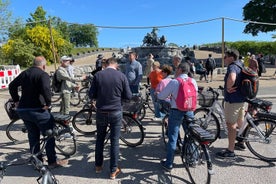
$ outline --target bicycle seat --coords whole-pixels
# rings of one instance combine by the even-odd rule
[[[58,113],[52,113],[53,117],[54,117],[55,121],[68,121],[72,118],[71,117],[70,115],[65,115]]]

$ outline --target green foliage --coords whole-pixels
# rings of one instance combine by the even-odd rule
[[[11,38],[4,46],[3,44],[2,50],[4,58],[11,64],[18,64],[23,67],[30,66],[33,60],[34,56],[33,54],[34,50],[34,45],[31,43],[26,44],[21,38],[13,40]]]
[[[73,24],[68,26],[68,30],[70,39],[70,42],[74,44],[77,47],[87,47],[85,46],[94,47],[98,47],[98,42],[97,37],[98,33],[97,29],[94,25],[90,24],[81,25],[77,24]]]
[[[5,39],[5,35],[6,35],[8,30],[8,26],[10,25],[11,12],[8,9],[8,5],[9,7],[10,1],[8,0],[0,0],[0,42]]]
[[[168,46],[171,47],[180,47],[175,43],[168,43]]]
[[[29,27],[33,27],[37,25],[47,26],[46,12],[43,8],[42,6],[38,6],[36,10],[33,14],[31,13],[30,12],[31,17],[26,20],[28,24],[26,25]]]
[[[228,42],[226,43],[226,47],[238,49],[241,55],[246,55],[247,52],[255,53],[255,54],[259,53],[268,54],[276,54],[276,42],[269,42],[251,41],[240,41],[236,42]]]
[[[276,5],[275,0],[252,0],[243,7],[243,12],[244,20],[271,23],[275,23],[276,21]],[[254,36],[258,35],[259,32],[263,32],[265,33],[269,32],[274,31],[276,30],[276,26],[271,25],[259,24],[248,23],[244,29],[244,33],[249,33],[253,35]]]

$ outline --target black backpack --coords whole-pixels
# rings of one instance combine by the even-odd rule
[[[57,92],[61,92],[61,89],[62,81],[59,81],[57,78],[57,70],[56,70],[53,75],[52,80],[52,85],[51,86],[54,92],[59,93]]]
[[[255,98],[258,92],[259,84],[259,80],[258,73],[257,73],[251,69],[247,67],[243,67],[239,65],[234,63],[237,66],[241,69],[241,77],[240,84],[236,84],[238,85],[241,91],[241,92],[246,98],[251,99]]]
[[[208,58],[206,61],[206,68],[209,69],[215,69],[216,67],[216,63],[214,59],[212,58]]]

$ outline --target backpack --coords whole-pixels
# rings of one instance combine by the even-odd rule
[[[211,69],[215,69],[216,67],[216,63],[214,59],[212,58],[208,58],[206,61],[206,68]]]
[[[196,109],[197,101],[197,92],[195,87],[193,83],[192,82],[192,78],[188,77],[188,79],[176,78],[176,79],[179,83],[179,87],[178,91],[177,98],[175,99],[178,110],[183,111],[193,111]]]
[[[52,80],[52,85],[51,86],[54,92],[56,93],[61,92],[61,89],[62,81],[59,81],[57,78],[57,70],[56,70],[53,75]]]
[[[239,86],[241,92],[243,96],[249,99],[251,99],[255,98],[258,92],[259,84],[259,82],[258,73],[252,70],[252,69],[247,67],[243,67],[237,64],[234,65],[237,65],[241,70],[241,77],[240,84],[236,85]]]

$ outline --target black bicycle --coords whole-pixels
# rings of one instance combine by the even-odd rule
[[[211,177],[214,173],[212,166],[212,163],[208,148],[210,143],[214,140],[214,136],[209,132],[200,127],[196,122],[196,119],[191,119],[185,116],[182,125],[185,133],[183,137],[179,132],[177,140],[177,146],[179,147],[181,154],[181,159],[192,183],[205,183],[209,184],[211,181]],[[163,133],[163,137],[167,137],[167,135]],[[165,132],[168,130],[164,131]]]
[[[123,111],[121,134],[120,139],[127,145],[131,147],[134,147],[139,145],[142,144],[145,136],[144,133],[144,129],[142,125],[137,119],[137,114],[134,113],[129,111]],[[72,123],[73,126],[75,130],[82,134],[87,135],[95,135],[96,131],[96,110],[95,106],[91,105],[90,108],[83,109],[76,113],[73,118]],[[107,131],[110,132],[109,128]],[[107,135],[107,139],[109,138]]]
[[[32,152],[31,156],[26,159],[15,159],[11,161],[8,161],[0,162],[0,183],[1,183],[8,167],[11,166],[16,166],[31,163],[34,167],[40,174],[40,175],[36,181],[40,184],[56,184],[60,183],[58,181],[53,174],[43,163],[39,158],[38,160],[38,156],[42,154],[45,149],[48,140],[53,137],[59,137],[63,135],[72,131],[71,128],[67,127],[69,128],[61,129],[55,128],[51,130],[46,131],[46,136],[42,138],[41,139],[39,143],[41,146],[41,148],[39,152],[35,154]]]
[[[11,99],[5,103],[5,109],[7,113],[11,120],[11,121],[6,128],[6,134],[9,139],[16,144],[23,143],[27,143],[28,141],[27,129],[25,126],[23,121],[17,115],[14,108],[14,103]],[[74,131],[73,133],[73,130],[69,132],[55,137],[56,147],[62,154],[66,156],[70,156],[76,153],[77,146]],[[55,120],[55,128],[59,130],[62,130],[68,128],[69,126],[70,121],[71,117],[70,115],[63,115],[59,113],[55,113],[51,112]]]

